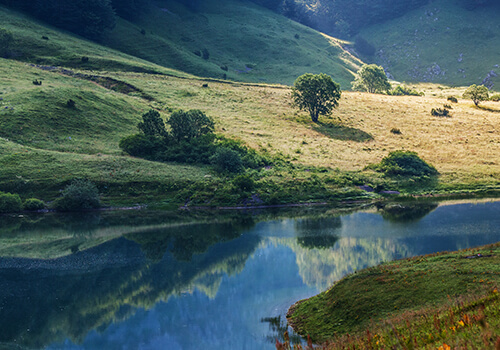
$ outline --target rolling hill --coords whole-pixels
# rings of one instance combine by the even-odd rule
[[[436,0],[399,18],[366,28],[359,34],[375,47],[375,53],[371,60],[380,65],[396,80],[411,82],[431,82],[448,85],[463,86],[474,84],[481,84],[498,89],[500,85],[500,27],[498,23],[498,15],[500,11],[500,5],[496,4],[471,10],[465,9],[452,0]]]
[[[347,77],[353,75],[348,67],[361,62],[354,59],[342,66],[333,64],[352,57],[337,46],[337,41],[249,3],[220,2],[237,13],[221,20],[221,11],[206,9],[206,28],[230,32],[246,27],[258,47],[264,39],[277,45],[285,37],[301,42],[299,51],[288,51],[286,65],[278,53],[250,61],[247,54],[239,56],[234,51],[202,45],[205,31],[193,35],[194,23],[202,21],[199,13],[195,14],[175,2],[164,2],[173,6],[157,9],[154,16],[180,16],[176,20],[192,24],[191,30],[176,34],[180,39],[189,32],[194,39],[176,51],[192,60],[176,62],[206,76],[226,74],[247,82],[200,77],[159,65],[44,25],[16,12],[0,7],[1,27],[12,33],[13,39],[9,46],[9,58],[0,60],[0,191],[19,193],[24,199],[33,196],[49,201],[57,197],[61,189],[74,178],[87,178],[98,184],[106,204],[124,204],[160,202],[165,206],[238,204],[255,195],[265,203],[281,203],[335,200],[349,198],[373,198],[356,187],[365,184],[385,190],[397,190],[410,194],[438,194],[454,192],[495,193],[500,186],[498,103],[488,102],[476,108],[471,101],[461,100],[452,107],[451,118],[437,118],[430,115],[431,108],[442,107],[449,95],[460,97],[465,88],[450,88],[428,84],[413,87],[425,93],[424,97],[379,95],[344,91],[339,106],[331,117],[321,118],[318,124],[312,124],[306,113],[300,112],[291,105],[289,87],[255,82],[266,76],[269,81],[293,80],[303,66],[320,70],[326,62],[332,75],[337,66]],[[217,173],[209,166],[153,162],[128,156],[117,146],[121,138],[138,132],[137,124],[150,108],[159,111],[164,120],[176,109],[200,109],[215,120],[217,134],[240,142],[273,159],[274,165],[270,168],[251,170],[246,173],[256,184],[254,192],[240,191],[230,175]],[[390,152],[401,149],[414,151],[440,171],[439,179],[422,183],[394,181],[365,168],[370,164],[377,163]],[[157,47],[152,43],[167,42],[157,19],[141,34],[142,28],[121,19],[109,39],[121,32],[122,42],[114,41],[115,48],[137,43],[144,55]],[[273,31],[277,34],[270,38],[259,37],[256,18],[260,14],[268,27],[263,26],[260,33]],[[208,60],[196,55],[192,50],[209,50]],[[286,41],[276,50],[292,50],[295,46]],[[245,66],[248,71],[240,74],[233,69]],[[214,39],[212,45],[229,45]],[[221,64],[227,65],[227,71],[220,69]],[[293,59],[304,63],[295,66]],[[127,37],[127,30],[136,33]]]

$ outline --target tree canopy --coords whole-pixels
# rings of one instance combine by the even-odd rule
[[[473,84],[465,91],[462,97],[466,99],[471,99],[477,107],[481,101],[485,101],[489,99],[489,91],[487,87],[483,85],[476,86],[478,85]]]
[[[187,111],[179,110],[172,114],[167,122],[170,125],[172,134],[175,139],[179,141],[183,139],[192,139],[211,133],[213,133],[215,125],[212,119],[199,110],[191,110]]]
[[[373,64],[364,64],[361,68],[357,73],[356,77],[352,84],[352,89],[359,91],[366,91],[372,93],[382,92],[390,90],[391,86],[385,73],[383,67]]]
[[[337,107],[341,96],[341,92],[340,85],[334,81],[329,75],[323,73],[317,74],[306,73],[297,78],[292,89],[292,98],[294,103],[299,109],[308,111],[314,123],[318,122],[319,115],[328,115],[332,113],[333,108]]]

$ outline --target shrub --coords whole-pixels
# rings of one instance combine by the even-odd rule
[[[456,97],[452,96],[448,96],[447,100],[453,103],[458,103],[458,99]]]
[[[54,208],[61,211],[74,211],[100,208],[100,202],[99,193],[95,184],[86,179],[75,179],[62,191],[62,197],[58,198],[54,203]]]
[[[391,133],[396,134],[401,134],[401,130],[398,128],[392,128],[390,131]]]
[[[214,155],[216,147],[213,143],[213,135],[204,135],[204,136],[189,140],[183,140],[179,142],[173,141],[165,144],[158,149],[157,160],[166,161],[172,161],[184,163],[210,163],[210,157]]]
[[[255,187],[255,183],[251,176],[247,174],[243,174],[236,176],[233,180],[233,185],[238,189],[242,191],[252,191]]]
[[[28,198],[30,199],[26,199],[23,204],[23,209],[25,210],[32,211],[43,210],[45,207],[45,203],[42,201],[36,198]]]
[[[159,141],[154,138],[147,136],[143,134],[135,134],[122,138],[119,143],[119,147],[125,152],[133,156],[144,157],[151,157],[156,151],[156,147]]]
[[[390,176],[396,175],[409,176],[426,176],[435,175],[438,173],[436,169],[421,159],[416,152],[406,151],[395,151],[390,153],[387,157],[383,158],[378,166],[378,170]]]
[[[491,101],[498,102],[500,101],[500,94],[495,94],[491,96],[490,99]]]
[[[76,106],[76,102],[74,100],[70,99],[66,102],[66,106],[69,108],[75,108]]]
[[[211,162],[215,167],[217,171],[223,172],[236,173],[242,171],[243,167],[243,163],[241,157],[239,153],[231,149],[222,147],[218,148],[214,155],[211,158]]]
[[[388,95],[399,96],[407,95],[412,96],[423,96],[424,94],[423,92],[419,92],[406,86],[399,85],[393,89],[388,91]]]
[[[257,168],[272,164],[271,160],[257,153],[254,149],[250,149],[239,140],[230,139],[219,137],[217,147],[228,148],[238,152],[242,159],[243,166],[247,168]]]
[[[0,213],[7,213],[18,212],[22,211],[22,202],[18,194],[16,194],[6,193],[0,192]]]
[[[441,109],[441,108],[434,109],[434,107],[431,111],[431,115],[433,116],[446,117],[450,116],[449,114],[449,110],[445,108]]]

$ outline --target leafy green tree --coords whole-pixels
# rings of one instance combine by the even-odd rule
[[[165,127],[165,123],[161,117],[159,111],[151,110],[142,116],[143,122],[138,123],[137,127],[147,136],[156,137],[167,137],[167,132]]]
[[[173,137],[178,141],[187,139],[188,140],[199,137],[204,135],[213,133],[215,125],[212,119],[207,116],[200,110],[191,110],[187,111],[179,110],[172,114],[167,122],[170,126]]]
[[[356,77],[352,85],[353,90],[362,91],[366,91],[370,93],[374,93],[386,91],[390,90],[391,86],[385,73],[383,67],[373,64],[366,65],[365,63],[360,69],[357,73]]]
[[[462,97],[466,99],[471,99],[477,107],[481,101],[485,101],[489,99],[489,93],[488,88],[483,85],[478,86],[474,84],[473,84],[465,91]]]
[[[334,107],[338,107],[338,102],[341,96],[341,92],[340,85],[333,81],[333,79],[328,75],[323,73],[317,74],[306,73],[297,78],[292,89],[292,98],[295,105],[301,110],[308,110],[313,122],[317,123],[318,121],[319,115],[330,115]]]

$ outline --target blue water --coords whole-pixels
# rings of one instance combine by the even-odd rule
[[[298,300],[317,294],[348,273],[386,261],[445,250],[451,251],[500,241],[500,202],[491,201],[482,203],[428,205],[422,209],[398,207],[381,210],[371,209],[345,214],[326,208],[322,211],[254,216],[250,215],[208,219],[163,217],[157,214],[130,214],[130,222],[125,223],[124,214],[100,214],[92,219],[83,218],[81,224],[74,218],[67,220],[52,217],[45,225],[16,224],[16,218],[10,218],[0,231],[0,345],[19,348],[76,349],[274,349],[274,343],[286,327],[284,316],[289,306]],[[54,240],[42,239],[53,234]]]

